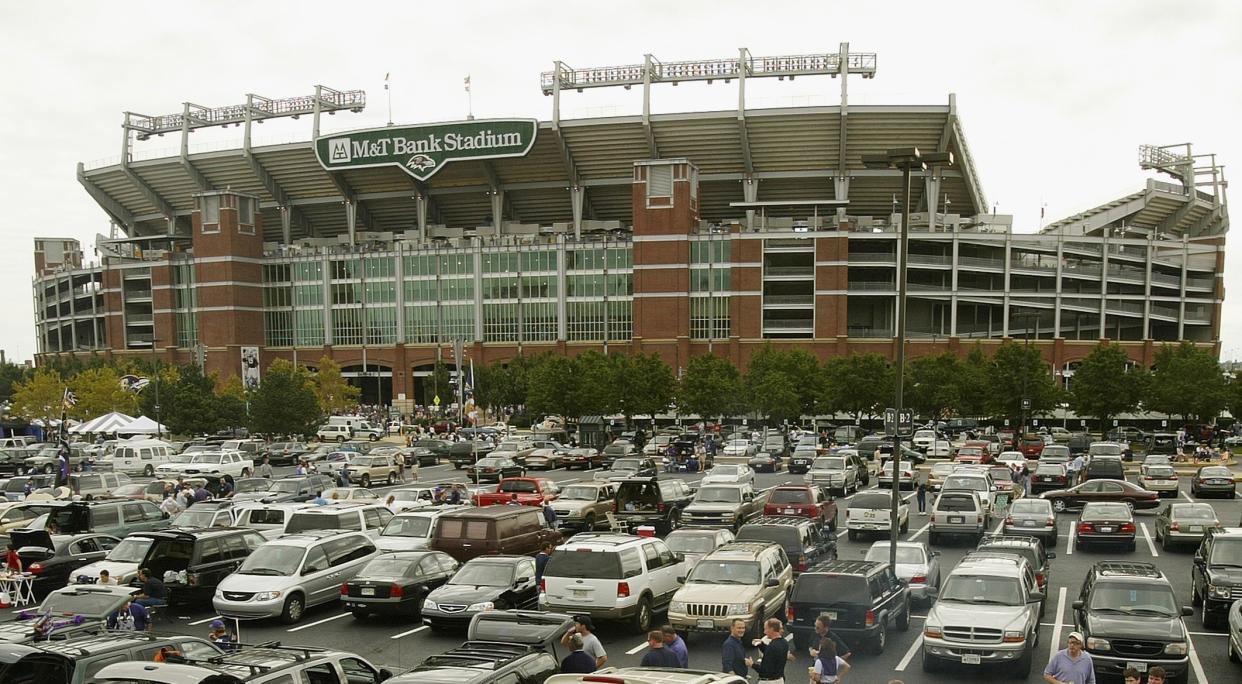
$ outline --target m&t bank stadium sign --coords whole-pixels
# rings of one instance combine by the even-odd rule
[[[478,160],[524,156],[530,151],[536,138],[538,123],[532,119],[516,120],[477,120],[409,127],[389,127],[334,134],[315,139],[316,157],[326,170],[396,166],[418,180],[427,180],[449,162],[465,160]]]

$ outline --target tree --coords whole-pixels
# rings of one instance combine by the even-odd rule
[[[248,414],[247,410],[249,395],[239,375],[231,375],[222,381],[218,376],[212,375],[217,387],[215,400],[216,404],[216,416],[225,428],[234,429],[248,424]]]
[[[140,411],[149,416],[159,420],[168,427],[170,433],[185,435],[216,432],[229,426],[221,417],[219,400],[216,391],[216,382],[212,377],[204,376],[197,365],[191,364],[180,366],[163,366],[158,377],[158,402],[160,410],[156,412],[156,377],[151,377],[151,383],[142,390],[139,400]]]
[[[915,411],[918,415],[934,420],[946,420],[959,410],[963,388],[963,363],[953,351],[937,355],[926,356],[914,359],[907,365],[904,403]]]
[[[19,364],[5,362],[0,364],[0,402],[11,400],[16,385],[21,382],[27,380],[32,374],[26,366]]]
[[[251,392],[249,428],[254,432],[269,435],[290,435],[311,436],[315,434],[322,414],[313,377],[306,369],[283,359],[276,359],[266,370],[258,387]]]
[[[1235,417],[1235,420],[1242,420],[1242,376],[1238,375],[1234,375],[1229,381],[1227,385],[1226,398],[1226,406],[1231,415]]]
[[[741,403],[742,378],[736,367],[729,361],[710,353],[690,358],[679,384],[677,394],[677,402],[680,413],[697,414],[700,418],[705,419],[734,415]]]
[[[576,415],[576,403],[572,396],[576,382],[574,363],[570,358],[557,354],[548,353],[538,356],[531,369],[529,379],[529,390],[526,401],[527,407],[533,418],[539,416],[555,415],[565,417]]]
[[[71,417],[78,419],[87,419],[115,411],[131,415],[135,414],[138,407],[138,396],[124,388],[121,383],[121,374],[112,367],[103,366],[84,370],[75,375],[68,383],[77,399],[76,405],[70,407],[69,413]]]
[[[1142,400],[1145,386],[1142,370],[1128,368],[1129,360],[1124,351],[1116,344],[1101,343],[1084,358],[1075,372],[1070,383],[1069,402],[1074,411],[1081,416],[1091,416],[1100,419],[1101,432],[1107,431],[1108,420],[1114,416],[1136,409]]]
[[[46,425],[52,420],[60,417],[64,395],[65,385],[59,372],[49,369],[40,368],[28,379],[17,383],[14,389],[10,411],[15,415],[31,420],[40,419]]]
[[[991,361],[983,352],[980,344],[976,343],[973,348],[959,364],[959,380],[958,412],[960,416],[974,418],[983,417],[989,414],[991,401],[989,388]]]
[[[320,407],[320,413],[328,415],[349,410],[356,406],[361,393],[360,388],[350,385],[341,374],[341,367],[333,360],[325,356],[318,361],[318,369],[313,376],[315,391]]]
[[[750,400],[760,402],[764,399],[757,392],[757,387],[764,385],[775,388],[788,383],[797,397],[797,407],[792,411],[782,411],[779,420],[806,415],[814,415],[817,411],[821,396],[821,374],[818,362],[814,356],[802,349],[780,349],[768,343],[751,357],[746,376],[746,385]],[[778,419],[759,406],[753,406],[757,411],[774,419]],[[769,380],[772,375],[783,376],[784,382]]]
[[[894,370],[885,357],[876,353],[853,353],[847,356],[832,358],[826,363],[822,372],[823,381],[821,394],[825,408],[832,412],[843,412],[854,416],[857,424],[866,415],[873,415],[894,402]]]
[[[1189,419],[1193,418],[1205,422],[1215,418],[1227,404],[1227,384],[1214,354],[1207,349],[1200,348],[1187,340],[1178,345],[1162,345],[1155,355],[1150,387],[1145,405],[1148,409]]]
[[[998,347],[992,360],[989,379],[990,413],[996,416],[1016,419],[1023,413],[1028,417],[1052,410],[1058,401],[1059,393],[1049,365],[1043,360],[1042,353],[1037,347],[1006,341]],[[1023,411],[1022,406],[1023,397],[1030,400],[1030,410]]]
[[[577,417],[588,415],[601,415],[615,413],[618,403],[616,389],[612,381],[613,364],[609,357],[597,351],[589,350],[572,358],[574,376],[571,382],[571,393],[573,401],[576,405],[570,415]]]
[[[676,382],[671,369],[659,356],[653,353],[629,356],[621,354],[610,356],[613,368],[612,376],[617,395],[617,410],[627,417],[627,421],[633,415],[655,415],[668,410],[673,400]]]

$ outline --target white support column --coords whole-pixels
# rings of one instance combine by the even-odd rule
[[[581,238],[585,189],[579,185],[574,185],[570,187],[571,208],[575,241]]]
[[[420,240],[426,240],[428,236],[427,229],[428,197],[420,192],[415,195],[416,203],[416,214],[417,226]]]
[[[1003,288],[1002,337],[1008,337],[1010,333],[1009,323],[1010,313],[1011,266],[1011,234],[1007,232],[1004,247]]]
[[[281,223],[283,244],[287,246],[291,243],[291,234],[292,210],[290,206],[280,206],[279,208]]]
[[[759,184],[759,179],[752,177],[747,177],[742,180],[743,199],[747,202],[756,202]],[[746,209],[746,225],[748,231],[754,231],[754,223],[755,209]]]
[[[566,291],[567,251],[564,236],[558,236],[557,243],[557,339],[561,341],[567,341],[567,314]]]
[[[356,245],[356,230],[357,202],[350,198],[346,198],[344,202],[346,211],[348,237],[350,246]]]
[[[401,344],[406,343],[405,330],[405,307],[404,284],[404,255],[406,248],[404,242],[397,242],[398,248],[394,257],[395,294],[396,310],[396,343]]]
[[[1107,299],[1107,281],[1109,261],[1109,236],[1110,228],[1106,227],[1102,230],[1101,251],[1101,271],[1099,317],[1099,338],[1107,337],[1107,313],[1106,309]]]
[[[1153,240],[1155,231],[1150,231],[1147,236],[1146,242],[1144,291],[1142,340],[1151,339],[1150,328],[1152,274],[1152,254]]]
[[[1061,324],[1063,281],[1064,239],[1063,233],[1058,232],[1056,275],[1055,287],[1056,289],[1056,295],[1054,307],[1054,328],[1053,333],[1054,339],[1061,336]]]
[[[490,196],[492,216],[492,225],[496,236],[500,236],[503,218],[504,191],[494,187],[490,192]]]
[[[1179,289],[1178,331],[1177,336],[1177,340],[1183,340],[1184,336],[1186,301],[1186,284],[1188,275],[1189,249],[1189,237],[1183,233],[1182,239],[1183,245],[1183,250]],[[1193,186],[1190,191],[1194,192]]]
[[[833,177],[834,189],[834,198],[838,200],[844,200],[848,201],[849,197],[850,177],[843,174]],[[836,217],[838,224],[845,220],[847,211],[845,205],[836,207]]]
[[[929,232],[935,232],[936,228],[936,211],[935,200],[939,195],[941,184],[941,172],[940,167],[936,167],[931,174],[924,176],[924,183],[925,187],[924,194],[925,198],[928,198],[927,204]]]
[[[958,297],[958,286],[960,241],[956,231],[952,242],[951,290],[950,337],[957,337],[957,330],[958,308],[959,304]]]
[[[482,241],[477,239],[474,242],[474,262],[473,267],[474,295],[475,341],[484,341],[483,314],[482,274],[483,262]]]
[[[331,268],[331,260],[329,256],[325,254],[322,258],[322,280],[323,298],[324,304],[323,309],[324,345],[329,346],[334,345],[334,339],[331,313],[333,308],[331,282],[332,277]]]

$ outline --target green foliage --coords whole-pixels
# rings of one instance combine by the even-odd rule
[[[1242,420],[1242,377],[1235,375],[1228,382],[1226,388],[1226,406],[1230,414],[1235,417],[1235,420]]]
[[[849,413],[859,422],[865,415],[874,415],[894,402],[894,370],[885,357],[876,353],[855,353],[847,356],[830,358],[823,368],[821,396],[826,411]]]
[[[1070,380],[1069,402],[1074,411],[1081,416],[1089,416],[1099,418],[1102,431],[1106,431],[1108,422],[1111,417],[1136,409],[1142,401],[1147,382],[1146,374],[1138,368],[1127,369],[1129,359],[1122,348],[1115,344],[1101,343],[1084,358]]]
[[[677,401],[680,412],[694,414],[706,419],[737,414],[743,403],[741,395],[742,379],[737,369],[730,361],[711,354],[706,354],[690,358],[678,387]]]
[[[615,413],[618,401],[613,380],[614,365],[609,357],[597,351],[589,350],[573,358],[573,377],[570,382],[570,394],[576,407],[567,415],[577,417],[588,415],[601,415]]]
[[[251,393],[249,427],[254,432],[272,435],[297,435],[309,437],[315,434],[322,414],[314,380],[310,372],[283,359],[277,359],[265,370],[259,386]]]
[[[567,417],[577,415],[577,408],[573,395],[576,382],[574,364],[573,360],[558,354],[546,353],[536,358],[529,376],[529,389],[525,403],[530,413],[535,416],[556,415]]]
[[[904,404],[915,410],[917,415],[934,420],[946,420],[959,410],[964,387],[963,380],[963,363],[954,352],[946,352],[941,354],[917,358],[907,363],[904,393]]]
[[[1198,347],[1186,340],[1179,345],[1162,345],[1155,355],[1151,386],[1145,404],[1148,409],[1186,418],[1193,418],[1206,422],[1216,417],[1228,402],[1227,383],[1219,367],[1217,358],[1210,350]]]
[[[140,412],[166,425],[170,433],[184,435],[214,433],[231,426],[243,424],[233,421],[216,392],[216,380],[212,377],[204,376],[197,365],[190,364],[176,367],[166,366],[162,368],[157,379],[153,376],[149,385],[142,390],[139,400]],[[155,408],[158,401],[159,411]]]
[[[821,375],[818,363],[814,356],[802,349],[785,350],[766,344],[751,357],[744,382],[751,408],[762,416],[778,422],[804,415],[812,415],[816,412],[821,393]]]
[[[4,401],[8,401],[12,399],[15,387],[19,383],[28,379],[33,375],[33,372],[24,365],[5,362],[0,365],[0,402]]]
[[[671,369],[657,354],[623,355],[609,356],[613,369],[612,374],[616,395],[616,411],[628,417],[638,415],[653,415],[667,411],[673,400],[676,382]]]
[[[980,344],[976,343],[974,347],[959,364],[959,374],[956,380],[958,399],[957,413],[962,417],[984,417],[990,413],[990,403],[991,361],[983,352]]]
[[[1022,412],[1022,398],[1030,398],[1031,409],[1025,412],[1028,417],[1051,411],[1057,403],[1060,394],[1051,371],[1051,366],[1043,360],[1039,347],[1007,341],[998,347],[992,359],[990,377],[990,411],[994,416],[1017,419]]]
[[[115,411],[135,416],[138,406],[138,395],[126,390],[121,383],[121,374],[113,367],[101,366],[84,370],[73,376],[68,385],[77,398],[77,403],[69,409],[69,416],[82,421]]]
[[[325,356],[318,361],[318,369],[314,375],[315,392],[319,403],[320,413],[328,415],[348,410],[356,406],[361,393],[360,388],[349,385],[341,374],[341,367],[333,360]],[[430,405],[430,397],[427,398]]]
[[[29,378],[17,384],[14,388],[10,413],[28,420],[40,419],[46,422],[61,415],[65,385],[59,372],[55,370],[40,368]]]
[[[525,403],[527,392],[527,378],[531,365],[529,357],[518,356],[507,364],[494,363],[489,365],[476,367],[474,388],[476,404],[494,409],[509,406],[515,406]]]

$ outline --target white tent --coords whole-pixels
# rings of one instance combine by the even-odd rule
[[[117,431],[124,434],[146,434],[168,433],[168,428],[144,415],[132,420],[132,422]]]
[[[71,428],[70,432],[77,434],[111,434],[121,431],[135,420],[132,416],[117,412],[111,412]]]

